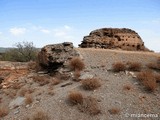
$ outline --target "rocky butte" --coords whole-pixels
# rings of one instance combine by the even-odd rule
[[[92,31],[91,31],[89,35],[84,37],[82,42],[79,46],[79,47],[84,48],[95,48],[112,49],[120,49],[124,50],[139,51],[148,51],[148,50],[144,45],[144,43],[139,35],[133,30],[126,28],[101,28],[103,29],[99,29]]]

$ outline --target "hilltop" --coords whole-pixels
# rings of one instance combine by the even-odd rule
[[[6,108],[11,107],[11,102],[20,96],[28,100],[23,103],[8,110],[7,115],[2,118],[2,120],[9,120],[18,119],[23,120],[31,118],[34,116],[42,116],[51,120],[87,120],[127,120],[131,120],[138,119],[130,116],[132,114],[159,114],[160,106],[159,102],[160,98],[160,89],[159,82],[157,88],[152,92],[147,91],[140,81],[138,81],[136,75],[141,71],[148,69],[147,64],[151,63],[155,63],[160,56],[159,54],[150,52],[130,51],[114,50],[104,49],[82,48],[77,48],[76,50],[79,54],[85,65],[85,69],[82,71],[78,77],[83,79],[89,77],[93,77],[98,79],[100,83],[99,87],[93,90],[85,90],[82,85],[82,81],[75,81],[73,76],[75,72],[71,70],[65,72],[60,76],[53,74],[49,74],[44,71],[37,72],[32,68],[34,64],[28,63],[6,62],[0,62],[1,66],[0,71],[0,75],[6,80],[3,83],[3,88],[0,89],[0,104]],[[132,71],[126,70],[118,72],[114,72],[111,65],[117,62],[121,62],[125,64],[132,62],[136,62],[140,63],[142,67],[140,71]],[[74,105],[70,104],[68,100],[68,96],[72,91],[76,92],[77,91],[81,93],[85,99],[86,104],[80,105],[82,104]],[[157,116],[146,118],[151,119],[158,120]],[[157,70],[149,69],[155,73],[160,74]],[[37,111],[42,111],[37,115]],[[142,119],[147,119],[143,117]],[[89,108],[86,106],[90,106]]]

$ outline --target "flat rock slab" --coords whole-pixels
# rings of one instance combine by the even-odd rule
[[[20,105],[24,104],[25,98],[23,97],[17,97],[17,98],[11,101],[9,105],[9,108],[12,109],[18,106],[22,106]]]

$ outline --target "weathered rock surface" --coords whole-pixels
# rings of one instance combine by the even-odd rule
[[[115,49],[132,50],[134,51],[139,50],[144,51],[148,50],[144,45],[144,43],[139,35],[134,31],[130,29],[124,28],[121,29],[117,28],[101,28],[103,29],[98,29],[93,31],[87,36],[84,37],[82,42],[79,46],[82,48],[98,48],[111,49]]]
[[[10,102],[9,107],[11,109],[15,108],[16,107],[20,106],[25,103],[24,102],[25,98],[23,97],[17,97],[17,98]]]
[[[78,56],[78,54],[76,50],[74,48],[72,43],[70,42],[66,42],[58,44],[47,45],[41,49],[41,50],[38,55],[38,59],[39,63],[42,67],[47,69],[50,70],[55,70],[60,67],[64,65],[65,62],[75,56]]]

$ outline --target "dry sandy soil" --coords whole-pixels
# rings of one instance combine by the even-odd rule
[[[52,82],[54,78],[46,74],[38,73],[32,70],[25,69],[25,64],[23,64],[24,67],[20,68],[21,64],[19,63],[0,62],[1,66],[0,75],[6,78],[5,83],[5,88],[0,88],[0,106],[4,109],[8,108],[8,114],[5,116],[0,118],[0,120],[30,120],[37,111],[41,111],[45,114],[47,114],[50,120],[160,120],[160,83],[157,88],[154,92],[147,92],[144,88],[133,76],[137,72],[131,72],[134,74],[129,74],[126,72],[120,72],[116,73],[112,71],[112,64],[120,61],[124,63],[130,61],[140,62],[143,66],[143,69],[146,69],[145,65],[149,63],[154,63],[160,55],[156,53],[148,52],[133,52],[116,50],[94,49],[82,49],[78,48],[77,50],[80,54],[84,61],[85,65],[85,69],[81,72],[81,76],[86,75],[92,75],[96,77],[101,79],[101,87],[95,90],[84,90],[81,85],[81,82],[76,82],[71,79],[65,80],[61,80],[59,84],[56,85]],[[97,101],[101,112],[96,115],[91,115],[86,112],[82,112],[78,109],[77,105],[74,106],[67,102],[68,94],[72,91],[78,91],[82,93],[85,97],[90,96],[94,97]],[[29,105],[23,104],[19,106],[15,106],[11,110],[9,107],[10,102],[19,96],[23,96],[22,92],[25,88],[32,99]],[[41,85],[33,80],[37,75],[46,80],[47,78],[47,82]],[[12,64],[13,66],[13,70],[1,69],[7,64]],[[151,114],[153,115],[149,117],[145,116],[138,117],[139,114],[147,115]],[[124,86],[130,86],[129,90],[124,89]],[[19,70],[14,68],[15,66],[19,66]],[[115,114],[111,113],[111,110],[115,110]],[[61,86],[67,83],[69,84],[63,87]]]

